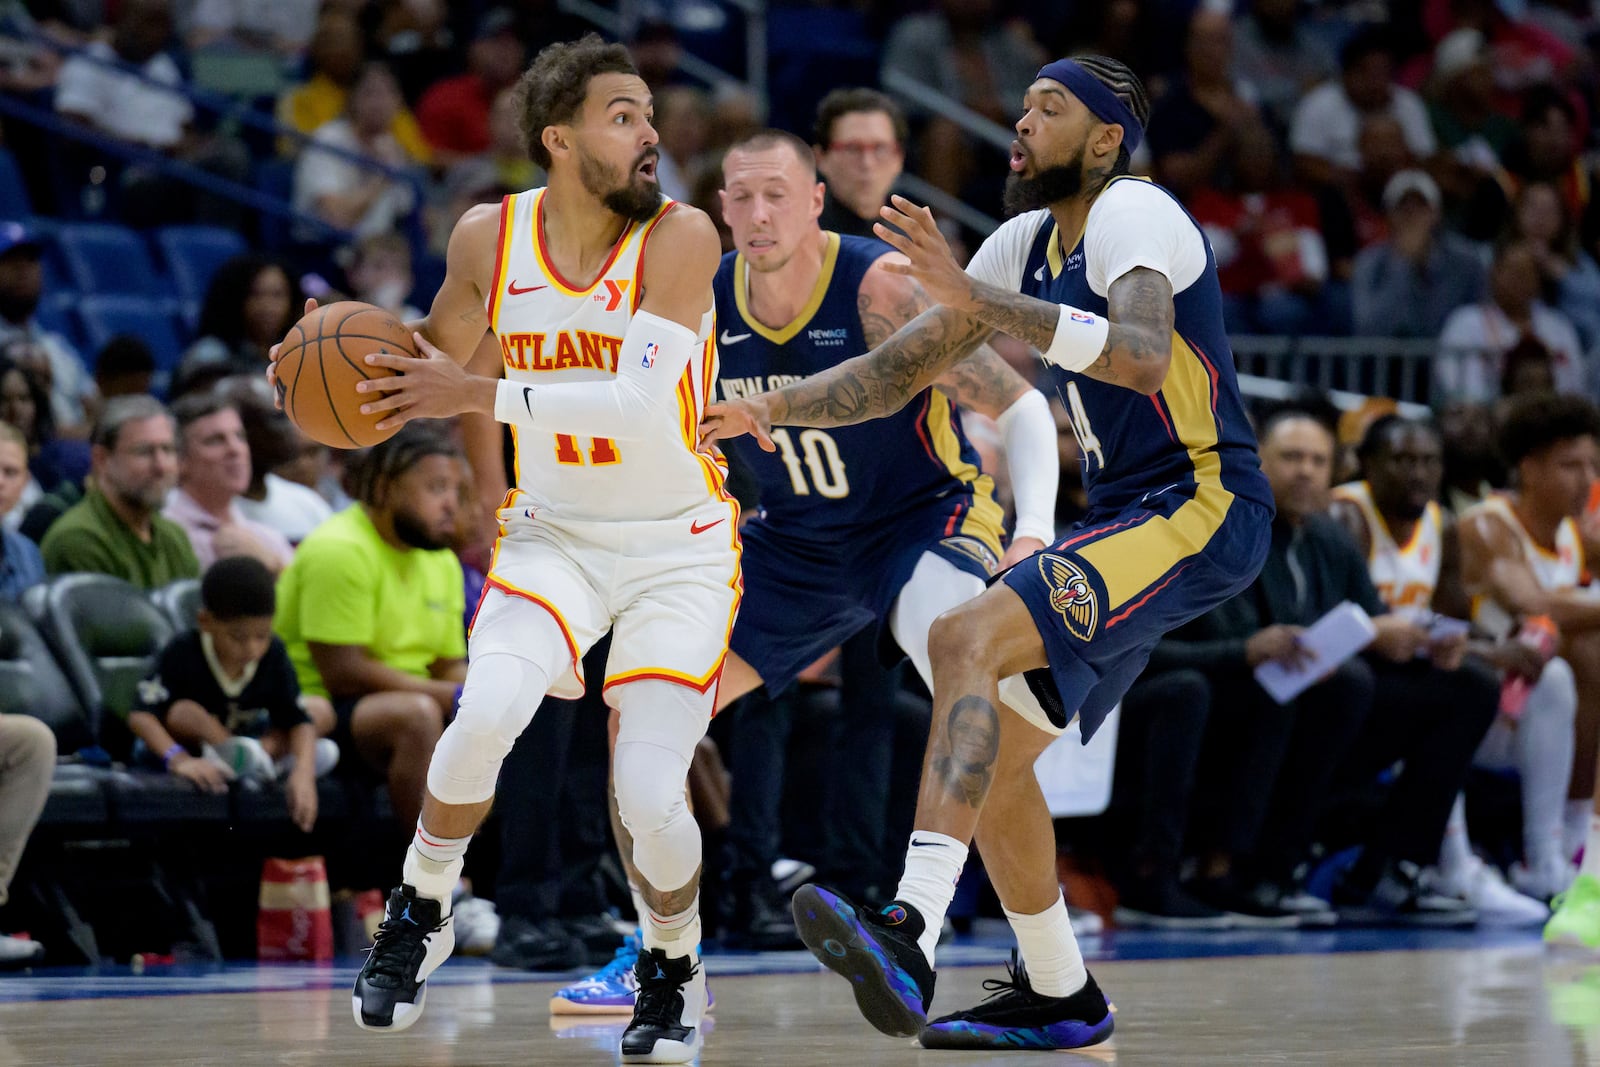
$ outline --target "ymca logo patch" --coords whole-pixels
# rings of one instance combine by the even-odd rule
[[[649,369],[653,368],[659,349],[658,344],[654,342],[650,342],[645,345],[641,362],[642,367]]]
[[[998,568],[999,560],[984,542],[973,537],[961,535],[941,539],[940,546],[961,553],[976,560],[991,574]]]
[[[1048,587],[1050,606],[1060,615],[1067,630],[1072,636],[1086,642],[1092,639],[1098,623],[1098,602],[1093,589],[1084,571],[1075,563],[1065,557],[1043,552],[1038,558],[1040,571]]]

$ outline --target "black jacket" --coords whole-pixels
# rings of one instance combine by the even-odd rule
[[[1280,515],[1274,522],[1270,552],[1257,579],[1241,594],[1163,638],[1150,658],[1150,672],[1189,668],[1211,671],[1246,668],[1245,643],[1253,634],[1273,624],[1308,625],[1345,600],[1353,601],[1374,617],[1387,611],[1371,581],[1367,564],[1353,538],[1337,521],[1326,515],[1311,516],[1299,530],[1303,546],[1296,552],[1307,585],[1304,605],[1297,611],[1294,577],[1288,562],[1288,548],[1296,531]]]

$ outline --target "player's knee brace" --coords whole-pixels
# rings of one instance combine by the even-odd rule
[[[1569,724],[1575,721],[1578,699],[1575,675],[1573,670],[1564,658],[1556,657],[1547,662],[1526,703],[1525,715],[1545,717],[1552,721],[1561,721]]]
[[[690,882],[701,862],[700,835],[685,795],[687,776],[694,749],[708,725],[713,698],[683,686],[653,680],[627,684],[619,699],[621,721],[614,756],[614,778],[619,815],[634,839],[634,864],[649,884],[662,892],[675,890]]]
[[[432,756],[427,779],[428,791],[445,804],[477,804],[492,798],[500,766],[518,736],[526,728],[550,685],[545,669],[525,659],[505,653],[489,653],[472,660],[455,720],[443,732]]]

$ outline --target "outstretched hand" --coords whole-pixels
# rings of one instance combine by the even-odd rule
[[[699,429],[699,448],[704,449],[716,441],[748,434],[754,436],[762,449],[769,452],[776,451],[770,435],[770,417],[765,404],[757,398],[734,399],[710,405],[704,413]]]
[[[930,208],[916,205],[902,196],[892,195],[891,204],[880,209],[883,222],[874,223],[874,234],[907,257],[909,264],[886,260],[880,264],[886,272],[912,277],[935,303],[967,311],[972,305],[972,280],[957,262],[944,235],[939,231]]]
[[[273,392],[275,407],[281,411],[283,407],[283,397],[278,385],[276,370],[276,365],[282,345],[281,341],[269,349],[268,355],[269,363],[266,372],[267,381]],[[308,315],[318,307],[317,301],[313,298],[306,298],[302,316]]]
[[[400,373],[368,379],[356,384],[356,390],[364,394],[383,393],[360,406],[363,414],[392,413],[375,425],[378,430],[396,429],[416,418],[445,418],[469,411],[493,413],[495,381],[470,375],[465,368],[418,333],[412,333],[421,356],[402,355],[383,352],[367,354],[364,361],[370,366],[385,368]]]

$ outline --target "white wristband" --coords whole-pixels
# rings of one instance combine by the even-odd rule
[[[1104,350],[1109,333],[1109,320],[1101,316],[1066,305],[1061,305],[1058,325],[1050,347],[1040,355],[1044,360],[1072,372],[1082,371],[1099,359]]]

